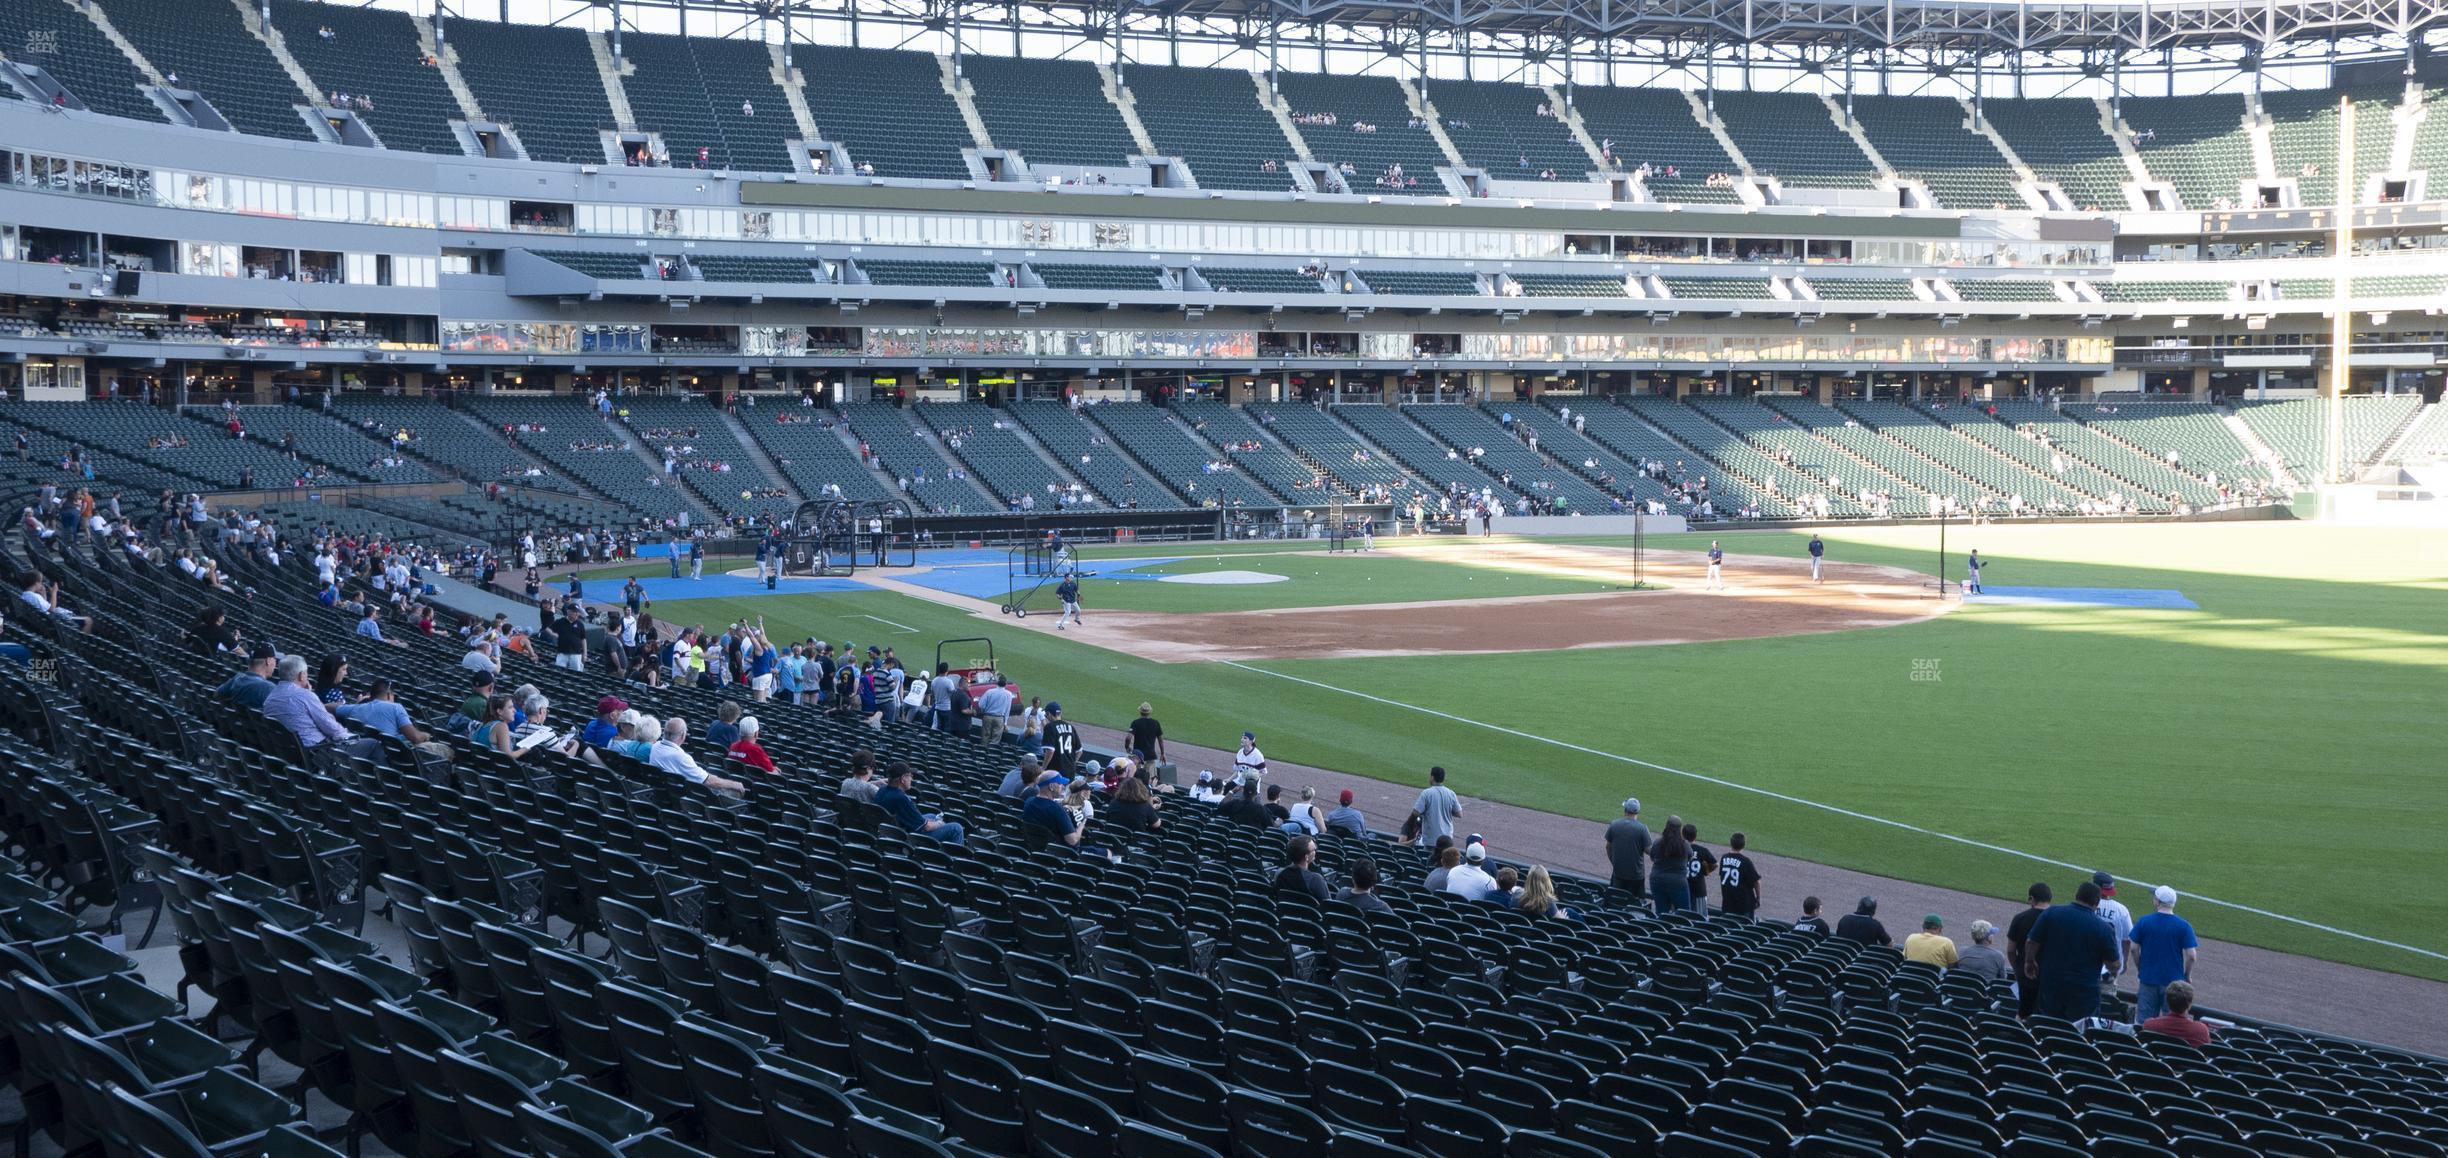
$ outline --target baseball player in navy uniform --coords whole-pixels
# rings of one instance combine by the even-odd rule
[[[1822,566],[1825,549],[1824,543],[1815,532],[1808,546],[1810,561],[1810,571],[1813,582],[1822,582]]]
[[[1707,553],[1707,590],[1725,590],[1722,575],[1723,553],[1717,541],[1713,540]]]
[[[1966,563],[1966,578],[1964,584],[1964,593],[1973,594],[1982,593],[1982,582],[1981,575],[1984,564],[1976,549],[1969,553]]]
[[[1363,546],[1363,551],[1374,551],[1374,530],[1375,526],[1373,517],[1366,517],[1361,521],[1360,530]]]
[[[1057,624],[1058,630],[1063,630],[1067,624],[1076,622],[1084,624],[1079,603],[1079,586],[1076,573],[1066,573],[1057,587],[1057,594],[1063,609]]]

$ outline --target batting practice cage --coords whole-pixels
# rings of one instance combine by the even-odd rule
[[[911,506],[901,500],[834,500],[803,501],[793,520],[785,574],[800,576],[849,576],[863,567],[909,567],[915,564]]]

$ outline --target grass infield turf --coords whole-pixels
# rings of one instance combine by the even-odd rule
[[[1252,668],[1151,664],[1093,646],[1094,628],[1074,638],[1005,631],[951,608],[884,592],[662,602],[658,615],[705,624],[761,614],[783,635],[890,644],[922,664],[942,637],[994,635],[1003,664],[1028,691],[1053,694],[1076,719],[1117,725],[1149,699],[1173,736],[1222,748],[1246,726],[1273,757],[1396,781],[1387,792],[1407,797],[1429,764],[1444,764],[1460,792],[1602,820],[1635,793],[1652,816],[1681,813],[1713,844],[1739,828],[1764,852],[2013,898],[2038,878],[2068,892],[2075,872],[1490,730],[1473,720],[2124,875],[2437,953],[2448,953],[2448,896],[2422,882],[2448,879],[2448,843],[2437,836],[2448,787],[2437,704],[2448,657],[2448,534],[2280,523],[1952,528],[1955,579],[1962,549],[1980,547],[1994,585],[2179,589],[2201,610],[1975,605],[1929,622],[1862,632],[1656,647],[1440,658],[1268,661]],[[2202,934],[2448,981],[2448,961],[2204,902],[2183,909]],[[1832,559],[1934,570],[1935,529],[1910,527],[1826,531]],[[1802,555],[1808,533],[1716,533],[1731,555]],[[1186,589],[1284,602],[1299,581],[1260,587]],[[1659,548],[1705,549],[1706,535],[1651,537]],[[1383,703],[1275,678],[1271,672],[1380,697]],[[1245,545],[1162,550],[1165,555],[1245,552]],[[1393,601],[1367,590],[1344,602]]]

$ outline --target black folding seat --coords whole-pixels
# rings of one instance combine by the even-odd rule
[[[464,1152],[474,1144],[465,1129],[453,1086],[441,1065],[441,1055],[481,1039],[458,1039],[450,1029],[401,1003],[379,1001],[373,1010],[381,1032],[391,1043],[390,1053],[404,1088],[413,1123],[410,1133],[401,1138],[383,1137],[385,1144],[420,1158],[444,1158]]]
[[[651,986],[662,987],[664,979],[649,927],[653,918],[643,909],[618,899],[606,897],[597,902],[606,935],[613,945],[612,957],[623,977]]]
[[[838,990],[831,985],[791,972],[777,970],[767,976],[767,990],[773,995],[781,1025],[780,1041],[784,1052],[793,1058],[844,1075],[855,1067],[849,1053],[849,1032],[842,1020],[842,999]]]
[[[1103,1101],[1117,1114],[1128,1114],[1131,1109],[1131,1090],[1111,1081],[1111,1075],[1128,1072],[1133,1060],[1133,1049],[1122,1038],[1094,1027],[1053,1019],[1046,1026],[1046,1039],[1052,1054],[1052,1065],[1047,1074],[1059,1078],[1061,1084]]]
[[[1010,996],[1026,1002],[1051,1014],[1068,1014],[1074,1004],[1070,986],[1075,974],[1064,960],[1022,951],[1005,954],[1006,988]]]
[[[1120,1158],[1221,1158],[1219,1152],[1177,1133],[1136,1121],[1125,1121],[1116,1140],[1116,1150]]]
[[[908,1019],[852,1001],[844,1002],[843,1015],[861,1088],[886,1104],[916,1114],[931,1117],[937,1116],[932,1072],[927,1053],[928,1040],[924,1031]]]
[[[691,1009],[715,1017],[725,1016],[713,970],[705,958],[709,939],[697,929],[658,919],[647,922],[647,933],[653,948],[661,987],[680,999]]]
[[[530,1099],[513,1108],[529,1147],[553,1158],[623,1152],[649,1136],[660,1134],[651,1113],[566,1076],[549,1084]]]
[[[1116,1142],[1123,1120],[1110,1104],[1080,1091],[1037,1078],[1023,1078],[1019,1094],[1027,1126],[1029,1153],[1036,1158],[1109,1158],[1116,1153]]]
[[[852,1153],[860,1158],[952,1158],[953,1152],[935,1140],[901,1126],[861,1116],[847,1123],[847,1137]]]
[[[1018,1153],[1026,1148],[1025,1123],[1019,1101],[1020,1072],[1002,1058],[938,1037],[931,1038],[927,1049],[946,1130],[969,1146],[997,1153]]]
[[[504,1020],[512,1032],[533,1044],[553,1045],[557,1024],[549,997],[532,961],[534,952],[556,950],[559,944],[549,936],[524,926],[486,921],[474,925],[473,938],[487,961]]]
[[[1125,1044],[1135,1049],[1144,1045],[1144,1023],[1139,995],[1133,989],[1095,978],[1081,977],[1073,980],[1074,1014],[1087,1024],[1123,1039]]]
[[[567,1072],[559,1059],[497,1034],[479,1040],[470,1052],[444,1050],[437,1060],[455,1096],[465,1133],[480,1154],[503,1158],[524,1153],[521,1143],[525,1131],[514,1111]]]
[[[1662,1135],[1660,1128],[1650,1119],[1621,1104],[1601,1104],[1595,1101],[1572,1099],[1557,1104],[1556,1115],[1559,1131],[1565,1137],[1597,1146],[1612,1153],[1643,1155],[1654,1153]]]
[[[1795,1132],[1773,1117],[1728,1104],[1712,1103],[1695,1107],[1692,1111],[1688,1128],[1693,1132],[1715,1138],[1739,1140],[1743,1144],[1769,1153],[1782,1154],[1791,1144]]]
[[[1025,1072],[1040,1072],[1051,1064],[1051,1051],[1046,1039],[1047,1015],[1035,1006],[1010,995],[987,990],[972,989],[969,994],[972,1033],[978,1047],[1010,1061]]]
[[[670,1030],[685,1010],[673,996],[629,981],[604,981],[597,985],[596,994],[621,1057],[621,1070],[628,1100],[653,1113],[659,1123],[684,1122],[695,1109],[693,1089],[688,1081]]]
[[[1309,1058],[1299,1046],[1274,1037],[1238,1030],[1228,1030],[1224,1041],[1229,1078],[1236,1087],[1245,1087],[1303,1108],[1310,1099]]]
[[[1592,1100],[1604,1104],[1618,1104],[1652,1121],[1663,1133],[1682,1129],[1689,1118],[1692,1107],[1691,1098],[1680,1089],[1651,1079],[1627,1074],[1607,1074],[1600,1077],[1593,1087]]]
[[[1783,1150],[1770,1151],[1741,1138],[1722,1138],[1686,1132],[1674,1132],[1666,1135],[1660,1140],[1658,1152],[1664,1158],[1771,1158]]]
[[[1419,1097],[1406,1100],[1403,1107],[1409,1145],[1419,1152],[1442,1158],[1475,1158],[1502,1151],[1508,1131],[1507,1125],[1480,1106],[1456,1103],[1442,1098]]]
[[[1338,1129],[1370,1133],[1390,1141],[1401,1141],[1409,1127],[1402,1108],[1408,1097],[1400,1085],[1375,1072],[1328,1060],[1315,1060],[1311,1066],[1310,1079],[1312,1094],[1311,1109]]]
[[[1211,1149],[1229,1152],[1232,1148],[1231,1127],[1226,1108],[1229,1094],[1226,1087],[1210,1072],[1152,1053],[1142,1052],[1134,1056],[1131,1069],[1135,1115]]]
[[[111,1129],[127,1137],[131,1152],[153,1158],[202,1158],[225,1153],[270,1153],[277,1148],[290,1153],[313,1153],[297,1148],[297,1138],[271,1139],[271,1133],[301,1117],[297,1106],[277,1093],[251,1081],[234,1068],[215,1069],[187,1087],[146,1098],[114,1084],[105,1090],[105,1112],[113,1118]]]
[[[538,948],[531,950],[527,961],[553,1016],[552,1042],[577,1075],[592,1077],[614,1073],[620,1064],[619,1045],[612,1032],[611,1017],[604,1009],[596,987],[615,977],[610,967],[594,959],[558,949]]]
[[[1228,1094],[1227,1111],[1231,1119],[1235,1153],[1243,1158],[1310,1158],[1328,1147],[1335,1134],[1325,1121],[1309,1110],[1251,1089],[1236,1087]]]
[[[907,1014],[932,1037],[968,1044],[974,1042],[964,983],[957,975],[936,968],[905,961],[900,964],[897,975]]]
[[[768,1121],[767,1128],[779,1154],[792,1158],[835,1158],[853,1151],[846,1133],[859,1112],[835,1084],[823,1080],[790,1059],[768,1058],[751,1077]]]
[[[764,1110],[758,1099],[751,1075],[758,1067],[766,1041],[736,1027],[691,1015],[675,1021],[669,1029],[689,1083],[704,1137],[719,1152],[760,1155],[775,1149]]]

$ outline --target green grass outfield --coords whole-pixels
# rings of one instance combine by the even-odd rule
[[[1272,757],[1396,780],[1388,794],[1407,797],[1429,763],[1447,765],[1460,792],[1602,820],[1631,792],[1654,814],[1682,813],[1713,842],[1739,827],[1762,851],[2001,896],[2018,896],[2034,878],[2068,888],[2078,874],[2017,852],[2178,887],[2203,934],[2448,980],[2448,880],[2448,843],[2438,833],[2448,794],[2439,702],[2448,672],[2448,534],[2282,523],[1952,528],[1951,547],[1982,549],[1991,585],[2178,589],[2201,610],[1974,605],[1925,623],[1862,632],[1703,644],[1491,656],[1162,665],[884,592],[667,602],[659,615],[712,623],[762,613],[782,633],[890,644],[925,663],[937,638],[990,634],[1014,677],[1086,721],[1119,725],[1142,698],[1155,702],[1172,735],[1219,748],[1252,727]],[[1833,559],[1932,568],[1936,531],[1919,526],[1827,532]],[[1800,555],[1806,533],[1719,534],[1734,555]],[[1704,548],[1698,536],[1652,539],[1658,547]],[[2334,928],[2331,933],[2232,904]]]

